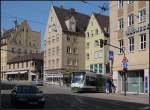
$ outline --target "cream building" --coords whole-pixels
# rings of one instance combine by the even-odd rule
[[[10,60],[17,56],[22,56],[29,53],[35,53],[39,52],[40,46],[40,34],[41,33],[32,31],[32,30],[28,24],[26,20],[24,20],[24,21],[19,24],[20,23],[15,22],[15,27],[4,31],[1,37],[1,46],[0,44],[1,50],[1,71],[2,79],[6,79],[7,77],[7,71],[9,71],[9,69],[7,63]]]
[[[101,48],[99,44],[100,40],[100,39],[107,40],[109,43],[109,17],[107,16],[102,15],[94,13],[93,13],[89,21],[88,26],[86,30],[85,48],[86,51],[85,56],[86,60],[85,61],[86,70],[90,70],[96,72],[96,73],[105,74],[110,72],[109,65],[108,53],[109,51],[109,46],[105,46]]]
[[[125,56],[127,57],[128,61],[127,86],[127,92],[130,93],[148,93],[149,89],[149,1],[135,1],[129,0],[131,1],[124,1],[121,0],[117,1],[110,1],[110,42],[111,44],[119,47],[124,49],[125,51]],[[122,64],[123,54],[120,50],[113,48],[110,49],[114,51],[114,53],[113,76],[115,84],[116,84],[118,93],[119,92],[123,92],[124,90],[124,85],[122,69],[123,70]]]
[[[58,79],[52,77],[62,77],[63,74],[74,70],[81,70],[85,69],[85,61],[84,57],[85,51],[85,35],[84,33],[87,26],[89,20],[89,16],[83,14],[75,11],[74,9],[65,9],[62,7],[57,7],[53,6],[50,11],[46,28],[45,35],[45,42],[44,59],[44,63],[45,79],[46,81],[50,81],[49,80],[53,82],[53,79]]]
[[[43,69],[43,53],[31,53],[21,56],[14,57],[14,58],[8,61],[7,62],[8,68],[4,79],[11,80],[22,80],[31,81],[39,79],[42,79]]]

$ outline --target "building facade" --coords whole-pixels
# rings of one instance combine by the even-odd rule
[[[32,31],[26,20],[25,20],[19,24],[16,20],[15,22],[15,27],[8,30],[5,30],[1,36],[1,46],[0,44],[1,50],[1,71],[2,79],[6,79],[5,74],[9,69],[7,62],[17,56],[21,56],[25,55],[29,53],[38,53],[40,48],[40,34],[41,33]]]
[[[4,76],[4,79],[11,80],[22,80],[31,81],[39,79],[42,79],[43,73],[43,53],[31,53],[29,54],[15,57],[7,62],[8,67],[7,71]]]
[[[75,70],[83,70],[85,67],[85,61],[84,57],[85,51],[85,36],[84,32],[87,26],[89,18],[89,16],[77,12],[73,9],[65,9],[62,7],[57,7],[53,6],[50,11],[46,28],[45,35],[45,43],[44,58],[44,62],[45,80],[54,82],[52,81],[53,77],[57,76],[58,77],[62,77],[62,74],[68,73]]]
[[[85,47],[85,52],[86,50],[85,56],[86,60],[85,61],[86,70],[94,71],[94,72],[102,74],[109,73],[109,60],[108,58],[109,46],[105,46],[101,48],[99,44],[100,43],[100,39],[107,40],[108,43],[109,41],[109,17],[107,16],[102,15],[93,13],[89,21],[88,26],[86,30],[86,34]]]
[[[127,81],[126,85],[128,94],[129,93],[148,93],[149,89],[149,1],[131,1],[133,0],[127,1],[120,0],[118,1],[110,1],[110,43],[121,48],[125,51],[125,55],[127,64],[126,66],[128,70],[126,74],[127,76]],[[116,49],[112,47],[111,50],[115,51],[114,52],[113,74],[114,81],[117,87],[117,91],[119,92],[123,92],[124,90],[124,81],[123,75],[124,77],[122,63],[124,57],[123,52],[118,49]]]

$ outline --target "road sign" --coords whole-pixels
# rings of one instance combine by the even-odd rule
[[[109,60],[113,60],[114,59],[114,55],[113,51],[109,51]]]

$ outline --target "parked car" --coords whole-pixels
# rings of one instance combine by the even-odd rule
[[[35,80],[31,82],[33,83],[31,84],[38,86],[43,86],[44,85],[44,81],[42,80]]]
[[[43,92],[39,90],[36,86],[32,85],[17,85],[11,92],[11,101],[13,105],[17,107],[17,106],[28,105],[33,105],[33,106],[35,105],[43,108],[45,104],[45,99],[43,95]]]

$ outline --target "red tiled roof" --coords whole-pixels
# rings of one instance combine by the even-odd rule
[[[99,24],[99,25],[104,33],[105,36],[109,37],[109,32],[105,31],[105,27],[108,31],[109,29],[109,16],[107,16],[99,14],[94,13],[94,15],[96,18]]]
[[[53,6],[59,20],[61,24],[62,28],[62,29],[64,32],[68,32],[70,30],[68,30],[66,25],[65,22],[67,19],[73,16],[74,16],[76,21],[77,26],[76,29],[77,27],[77,32],[79,32],[84,33],[87,27],[90,17],[87,15],[77,12],[73,9],[72,8],[70,9],[58,8],[60,7]]]

